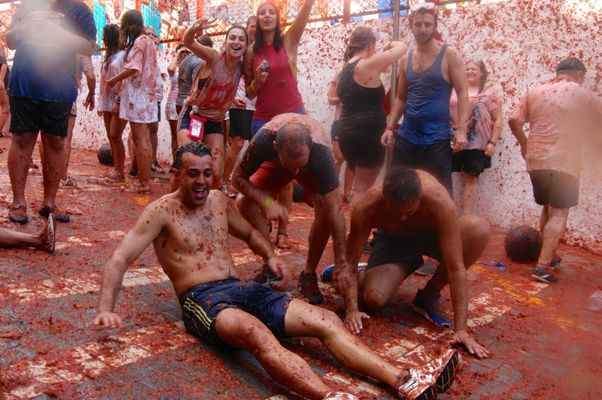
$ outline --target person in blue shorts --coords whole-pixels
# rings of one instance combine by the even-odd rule
[[[245,220],[222,192],[210,189],[213,183],[213,163],[210,149],[199,142],[191,142],[178,149],[174,166],[178,179],[179,189],[149,204],[104,267],[98,312],[94,324],[111,328],[122,327],[122,319],[112,311],[124,274],[130,264],[152,243],[161,266],[170,279],[181,306],[184,325],[189,333],[212,344],[247,350],[256,358],[270,375],[282,385],[310,399],[355,399],[335,392],[312,370],[306,361],[280,344],[278,338],[301,336],[317,337],[345,367],[386,383],[403,399],[435,398],[438,388],[444,389],[451,384],[459,361],[457,351],[447,351],[444,357],[418,368],[404,369],[380,357],[347,330],[337,314],[275,291],[268,286],[238,278],[229,248],[229,234],[246,242],[282,280],[283,286],[288,280],[290,270],[280,258],[275,255],[268,240]]]

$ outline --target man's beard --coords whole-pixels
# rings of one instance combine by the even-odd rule
[[[428,35],[424,34],[420,34],[418,35],[414,35],[415,39],[418,44],[427,44],[432,40],[434,35],[432,34]]]

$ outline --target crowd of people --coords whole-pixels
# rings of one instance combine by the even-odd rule
[[[85,105],[102,116],[114,163],[109,174],[89,180],[98,185],[123,185],[126,192],[150,193],[152,172],[162,169],[156,160],[158,123],[162,115],[169,121],[172,157],[170,193],[149,204],[104,267],[96,325],[119,328],[123,321],[113,310],[125,271],[151,242],[179,300],[186,331],[211,344],[245,349],[254,355],[272,377],[293,391],[312,399],[354,399],[352,394],[333,391],[302,359],[279,344],[280,337],[317,336],[343,366],[378,380],[404,399],[433,399],[451,386],[459,364],[459,352],[451,347],[435,360],[417,367],[403,367],[374,353],[358,336],[369,313],[388,304],[406,278],[424,263],[425,256],[439,263],[433,275],[412,301],[412,307],[429,321],[453,329],[453,343],[463,346],[473,356],[484,359],[489,353],[468,331],[468,298],[466,271],[481,256],[490,237],[488,222],[474,214],[480,174],[490,166],[503,126],[501,89],[490,82],[484,61],[465,58],[442,40],[437,30],[438,14],[433,2],[411,6],[408,25],[415,42],[410,46],[394,41],[378,52],[375,33],[369,27],[357,26],[350,36],[341,67],[328,90],[328,102],[338,108],[330,139],[321,124],[307,114],[296,80],[297,50],[315,0],[305,0],[290,28],[283,34],[277,4],[264,1],[244,26],[234,25],[226,31],[220,51],[204,33],[214,21],[202,17],[187,29],[165,74],[157,63],[158,37],[135,10],[124,11],[119,24],[106,24],[98,99],[90,58],[97,35],[91,12],[80,0],[49,0],[21,5],[7,34],[7,45],[16,52],[9,80],[5,56],[0,56],[0,129],[10,102],[11,145],[7,163],[13,192],[9,220],[23,225],[29,221],[25,192],[28,164],[39,133],[41,138],[44,197],[39,213],[49,221],[37,235],[0,230],[0,246],[54,249],[55,222],[69,219],[55,204],[57,189],[77,185],[67,174],[79,82],[85,74],[88,88]],[[592,116],[602,116],[601,100],[581,86],[586,70],[580,59],[568,58],[558,64],[555,80],[529,90],[510,116],[510,126],[526,160],[537,204],[543,205],[541,224],[544,245],[532,276],[547,283],[556,282],[560,260],[556,247],[565,230],[569,209],[577,205],[580,173],[579,136]],[[269,235],[273,224],[277,224],[276,247],[288,248],[288,224],[295,182],[302,188],[302,200],[314,208],[306,265],[297,280],[308,303],[285,294],[290,278],[290,267],[274,253]],[[345,302],[345,320],[324,308],[316,271],[329,238],[333,239],[334,260],[333,283]],[[228,234],[241,239],[264,260],[264,270],[252,282],[239,279],[228,246]],[[398,62],[397,90],[387,113],[384,106],[387,91],[380,76]],[[440,311],[440,291],[449,284],[454,323]],[[121,134],[129,122],[131,129],[129,174],[136,183],[126,186],[126,148]],[[463,174],[464,190],[454,203],[452,172]],[[370,254],[365,272],[358,271],[360,256],[367,248]],[[38,39],[50,33],[59,39],[60,49]],[[352,203],[348,235],[342,204]],[[346,164],[344,191],[338,187],[341,164]],[[166,110],[160,108],[165,80],[168,84]],[[387,149],[391,148],[391,168],[385,168]],[[524,133],[524,124],[530,124],[530,135]]]

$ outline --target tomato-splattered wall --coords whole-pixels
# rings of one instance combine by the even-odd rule
[[[602,60],[596,46],[602,39],[602,4],[594,0],[568,0],[560,2],[534,0],[530,1],[510,1],[442,11],[439,20],[439,30],[447,42],[458,49],[467,58],[485,60],[489,70],[489,82],[502,86],[504,93],[504,117],[511,110],[528,88],[552,79],[556,63],[568,56],[578,56],[589,67],[584,86],[602,95]],[[482,174],[478,210],[494,224],[504,227],[525,223],[537,226],[539,209],[533,201],[531,185],[517,145],[504,120],[503,138],[493,159],[493,167]],[[298,55],[299,86],[309,114],[329,127],[335,111],[327,104],[326,92],[331,79],[340,67],[346,39],[359,22],[305,31]],[[594,247],[602,242],[602,181],[601,162],[602,145],[586,147],[579,206],[570,212],[567,238],[570,242]],[[94,148],[106,141],[101,119],[92,113],[80,114],[73,144],[79,147]],[[361,22],[378,32],[380,46],[391,39],[393,29],[391,18]],[[160,126],[160,140],[159,157],[165,161],[169,160],[169,128],[163,120]],[[400,20],[400,40],[411,44],[413,40],[406,17]],[[172,56],[171,50],[166,50],[161,56],[163,72]],[[602,127],[591,134],[602,138]],[[382,81],[388,82],[386,75]]]

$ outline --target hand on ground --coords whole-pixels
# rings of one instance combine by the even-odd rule
[[[122,320],[117,314],[110,312],[99,312],[97,316],[96,316],[94,320],[94,324],[101,327],[115,328],[119,328],[123,326]]]
[[[479,344],[468,332],[462,330],[455,333],[452,338],[452,344],[458,344],[463,345],[468,351],[472,355],[480,359],[487,358],[490,354],[488,350],[484,347]]]
[[[359,311],[354,311],[352,312],[348,312],[345,318],[345,324],[350,332],[354,334],[360,334],[363,327],[363,319],[370,319],[369,315],[363,312]]]

